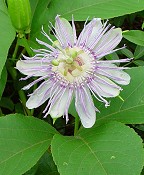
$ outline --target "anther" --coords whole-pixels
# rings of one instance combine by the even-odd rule
[[[57,59],[53,59],[51,62],[54,66],[58,66],[59,65],[59,61]]]

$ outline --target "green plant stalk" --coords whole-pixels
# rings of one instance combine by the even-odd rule
[[[23,90],[19,90],[18,93],[22,103],[26,112],[28,116],[32,116],[31,112],[25,105],[27,100],[25,94]]]
[[[28,39],[27,41],[26,37],[22,38],[23,40],[23,42],[25,49],[29,56],[34,56],[34,53],[31,49],[28,43]],[[33,91],[37,88],[37,84],[35,84],[33,90]],[[31,110],[31,115],[35,114],[34,113],[34,109]]]
[[[28,41],[25,36],[21,39],[23,40],[23,44],[29,56],[32,56],[30,57],[34,56],[34,53],[31,49],[28,43]]]
[[[29,109],[25,106],[26,102],[26,98],[25,94],[23,90],[19,90],[18,93],[23,106],[27,114],[27,115],[31,116],[31,113]],[[8,71],[9,71],[10,74],[14,81],[15,79],[16,81],[17,76],[17,72],[13,67],[9,67]]]
[[[79,128],[79,122],[80,120],[78,115],[76,115],[75,118],[75,123],[74,132],[74,136],[75,136]]]
[[[4,115],[3,114],[1,108],[0,109],[0,117]]]
[[[37,84],[35,84],[33,88],[33,92],[37,87]],[[31,109],[31,115],[35,114],[34,113],[34,109]]]
[[[18,37],[17,39],[15,49],[12,56],[12,60],[15,60],[16,58],[16,57],[18,50],[19,47],[18,42]]]

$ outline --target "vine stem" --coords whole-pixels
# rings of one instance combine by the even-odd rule
[[[19,90],[18,93],[22,104],[27,114],[27,115],[31,115],[31,111],[25,106],[27,99],[26,101],[26,96],[23,90]],[[15,68],[13,68],[10,64],[8,67],[8,70],[13,80],[16,81],[17,77],[17,72]],[[12,56],[12,60],[15,60],[16,58],[19,46],[19,42],[18,44],[19,40],[19,37],[16,42],[16,45]]]
[[[12,56],[12,60],[16,60],[14,59],[16,58],[19,46],[18,41],[19,38],[17,38],[15,49]]]
[[[78,115],[76,115],[75,118],[75,123],[74,132],[74,136],[75,136],[79,128],[79,122],[80,120]]]
[[[25,36],[21,39],[23,42],[23,44],[29,56],[34,56],[34,53],[30,47],[28,41]]]
[[[31,113],[29,109],[25,106],[26,102],[26,98],[25,94],[23,90],[19,90],[18,93],[22,104],[27,114],[27,115],[31,116]],[[17,72],[13,67],[9,66],[8,69],[9,72],[14,81],[16,80],[17,76]]]

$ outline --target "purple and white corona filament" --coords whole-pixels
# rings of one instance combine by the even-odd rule
[[[33,77],[38,77],[33,82],[23,88],[25,91],[38,82],[42,81],[38,88],[31,94],[26,104],[29,109],[37,108],[38,107],[48,100],[48,103],[44,111],[46,117],[49,113],[52,118],[57,118],[62,116],[66,116],[66,121],[68,121],[68,110],[72,100],[75,99],[75,107],[78,114],[84,127],[88,128],[94,125],[96,118],[96,111],[98,111],[93,102],[92,95],[98,100],[104,103],[106,107],[110,103],[104,98],[117,97],[122,89],[118,84],[123,85],[129,84],[130,80],[130,76],[123,71],[125,67],[119,67],[114,63],[129,62],[129,59],[111,60],[101,60],[104,56],[114,52],[119,49],[114,49],[120,42],[122,38],[122,32],[120,28],[115,28],[105,22],[103,25],[100,18],[95,18],[87,24],[86,22],[83,29],[78,38],[77,37],[73,18],[71,27],[70,23],[65,19],[58,16],[56,18],[55,27],[52,26],[52,30],[57,40],[53,42],[49,36],[42,30],[42,34],[53,44],[51,45],[37,39],[38,43],[46,47],[48,49],[42,49],[34,50],[37,54],[33,57],[28,57],[24,56],[24,60],[17,61],[16,67],[21,73],[27,75],[26,79]]]

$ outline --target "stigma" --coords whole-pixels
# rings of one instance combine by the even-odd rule
[[[56,46],[60,48],[59,54],[57,58],[52,60],[51,62],[52,66],[52,70],[58,74],[66,80],[70,82],[70,83],[75,82],[76,78],[77,80],[79,79],[86,75],[86,72],[90,67],[89,61],[91,61],[91,59],[87,53],[86,53],[81,49],[76,47],[72,48],[69,48],[63,49],[58,46],[60,45]]]

